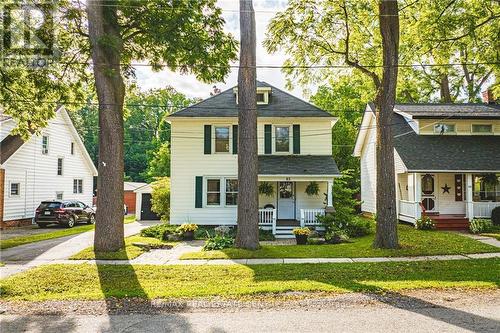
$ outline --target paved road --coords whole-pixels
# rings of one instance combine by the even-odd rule
[[[93,245],[94,231],[53,239],[22,245],[0,251],[0,260],[8,265],[0,268],[0,273],[2,278],[6,277],[12,274],[23,271],[29,268],[44,264],[55,263],[59,260],[64,260],[86,248]],[[142,229],[159,222],[154,221],[142,221],[125,224],[125,236],[128,236],[139,233]]]
[[[343,298],[342,302],[321,304],[310,307],[304,306],[299,308],[243,309],[224,310],[218,309],[179,313],[102,315],[77,315],[27,316],[5,315],[1,317],[2,333],[19,332],[209,332],[215,333],[230,332],[389,332],[500,332],[500,303],[498,299],[482,301],[473,296],[464,300],[459,294],[454,300],[432,301],[414,297],[403,297],[394,302],[385,296],[375,296],[383,299],[358,302]]]

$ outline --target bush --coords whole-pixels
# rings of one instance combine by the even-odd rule
[[[496,207],[492,210],[491,218],[493,225],[498,226],[500,226],[500,206]]]
[[[182,233],[190,232],[194,232],[198,229],[198,225],[190,223],[185,223],[183,224],[177,228],[177,232]]]
[[[349,236],[343,231],[339,230],[332,230],[327,232],[325,235],[325,239],[326,243],[331,244],[336,244],[346,242],[349,240]]]
[[[259,228],[259,241],[273,241],[275,240],[275,236],[273,235],[272,230],[266,230]]]
[[[470,224],[469,228],[471,232],[475,234],[487,232],[492,231],[494,227],[492,221],[488,219],[473,219],[470,223]]]
[[[310,245],[322,245],[326,242],[324,238],[313,237],[309,237],[307,240],[307,244]]]
[[[229,237],[216,235],[215,237],[208,238],[202,250],[205,251],[216,250],[220,250],[226,248],[232,247],[234,243],[234,239]]]
[[[140,235],[144,237],[149,237],[156,238],[160,240],[166,239],[165,235],[172,234],[176,232],[177,227],[169,224],[167,223],[162,223],[164,224],[155,225],[141,230]]]
[[[371,233],[372,231],[372,222],[369,220],[354,216],[347,216],[343,219],[339,219],[335,212],[334,214],[327,214],[327,215],[318,217],[319,222],[322,223],[326,230],[326,233],[339,233],[343,234],[348,237],[361,237]]]
[[[169,221],[170,213],[170,179],[167,177],[163,177],[152,183],[152,197],[151,201],[152,205],[152,211],[156,213],[160,217],[163,222]]]
[[[347,223],[345,231],[346,231],[347,236],[353,238],[357,237],[361,237],[369,234],[372,232],[373,222],[369,220],[358,217],[354,217],[353,220],[348,223]]]
[[[419,230],[432,230],[436,227],[434,222],[430,217],[426,216],[422,216],[421,218],[417,219],[415,224],[415,228]]]

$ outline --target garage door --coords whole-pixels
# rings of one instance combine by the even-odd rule
[[[149,193],[144,193],[142,194],[141,207],[141,220],[158,220],[160,219],[157,214],[152,211],[151,208],[151,194]]]

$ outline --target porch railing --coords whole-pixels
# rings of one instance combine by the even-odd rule
[[[399,200],[399,214],[404,216],[417,218],[420,207],[418,202],[409,201],[405,200]]]
[[[271,227],[273,234],[277,233],[276,232],[276,220],[277,216],[276,213],[276,209],[272,209],[268,208],[266,209],[259,209],[259,226],[270,227]]]
[[[320,223],[317,219],[317,215],[324,216],[325,214],[325,209],[321,208],[317,209],[301,209],[300,212],[300,221],[301,227],[311,226],[315,226],[320,225]]]
[[[479,218],[490,218],[492,213],[492,210],[496,207],[500,206],[500,202],[472,202],[472,211],[473,209],[471,216]]]

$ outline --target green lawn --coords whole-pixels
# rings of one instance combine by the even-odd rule
[[[484,244],[456,233],[437,231],[420,231],[406,225],[399,225],[399,237],[401,248],[396,250],[378,249],[372,248],[374,234],[363,237],[352,239],[353,243],[345,243],[333,245],[263,245],[259,250],[253,251],[231,248],[222,250],[193,252],[182,255],[181,259],[216,259],[267,258],[321,258],[352,257],[413,256],[447,254],[459,254],[493,252],[500,252],[500,248]]]
[[[177,244],[173,242],[164,242],[159,240],[155,238],[147,237],[143,237],[136,235],[125,238],[125,248],[119,251],[115,252],[94,252],[93,247],[90,247],[70,257],[70,259],[79,260],[95,259],[108,260],[122,260],[133,259],[146,252],[146,248],[133,245],[131,244],[135,242],[138,243],[152,244],[150,245],[168,244],[174,246]]]
[[[53,231],[49,231],[45,233],[23,236],[12,238],[10,239],[0,240],[0,249],[5,249],[25,244],[51,239],[63,237],[77,234],[92,230],[94,229],[94,225],[84,225],[80,224],[72,228],[62,229],[58,229]],[[135,221],[135,216],[129,216],[124,218],[124,224],[130,223]]]
[[[442,289],[447,288],[473,289],[480,288],[498,288],[500,284],[500,269],[500,259],[479,259],[472,260],[372,263],[326,264],[303,264],[208,266],[104,265],[81,264],[77,265],[54,265],[42,266],[0,281],[1,299],[8,300],[27,300],[32,301],[74,299],[100,299],[112,297],[168,298],[191,298],[217,296],[233,298],[256,294],[274,294],[295,291],[326,292],[340,293],[345,292],[375,292],[430,288]]]

